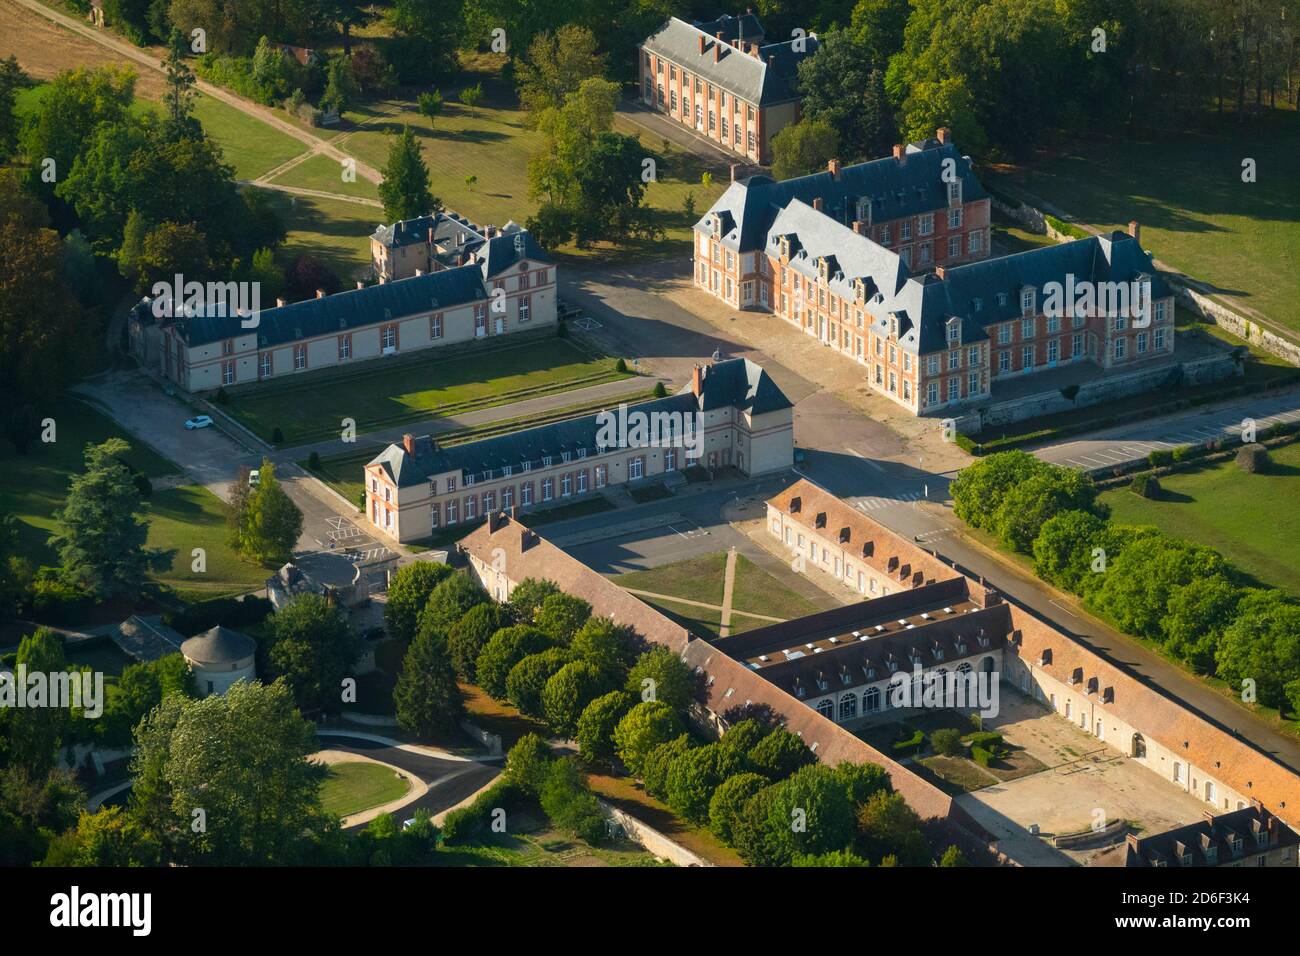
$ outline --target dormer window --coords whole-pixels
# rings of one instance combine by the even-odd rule
[[[819,257],[818,264],[819,277],[824,281],[828,278],[828,265],[825,257]]]
[[[947,339],[948,343],[953,344],[960,343],[961,339],[960,319],[955,316],[948,320],[947,325]]]
[[[1217,846],[1210,846],[1204,849],[1207,864],[1212,865],[1217,865]]]
[[[1006,292],[1000,292],[996,294],[996,302],[999,307],[1006,307],[1008,298]]]
[[[962,184],[960,180],[948,184],[948,202],[950,206],[959,206],[962,202]]]
[[[1033,315],[1035,311],[1035,304],[1036,296],[1034,288],[1027,288],[1021,291],[1021,309],[1022,315]]]

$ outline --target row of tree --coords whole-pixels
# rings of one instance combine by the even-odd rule
[[[1022,451],[989,455],[964,469],[952,485],[955,514],[971,525],[994,534],[1011,549],[1032,555],[1039,577],[1082,598],[1085,605],[1129,633],[1158,644],[1203,674],[1219,678],[1242,691],[1243,699],[1300,713],[1300,601],[1280,590],[1260,588],[1212,548],[1166,535],[1155,527],[1112,523],[1092,481],[1073,470],[1044,463]]]

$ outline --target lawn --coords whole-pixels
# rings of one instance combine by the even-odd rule
[[[287,232],[286,242],[278,251],[278,261],[286,266],[301,254],[309,255],[325,264],[338,274],[346,286],[370,273],[370,237],[384,217],[381,210],[341,199],[332,200],[292,195],[271,191],[272,204],[284,221]]]
[[[1295,189],[1294,164],[1300,145],[1300,113],[1278,111],[1212,135],[1161,134],[1158,140],[1087,141],[1042,164],[1010,178],[1072,215],[1101,228],[1120,228],[1135,219],[1141,223],[1143,244],[1158,258],[1226,292],[1240,295],[1243,302],[1293,330],[1300,330],[1300,269],[1296,252],[1300,245],[1300,190]],[[1242,182],[1242,162],[1248,157],[1257,161],[1257,183]]]
[[[198,95],[195,100],[194,113],[209,136],[221,146],[226,162],[234,167],[236,179],[247,180],[255,179],[293,158],[307,151],[307,145],[262,121],[210,96]]]
[[[717,552],[645,570],[629,572],[615,577],[615,582],[625,589],[635,589],[720,606],[722,602],[725,567],[727,556],[725,552]]]
[[[329,775],[321,786],[321,802],[325,811],[336,817],[342,818],[401,798],[410,790],[410,783],[385,765],[364,761],[336,763],[329,767]]]
[[[378,185],[358,175],[351,181],[343,180],[343,168],[339,161],[325,155],[315,155],[271,178],[269,182],[279,185],[323,191],[368,199],[378,199]],[[376,207],[369,212],[371,218],[382,217],[381,211]]]
[[[223,502],[207,489],[198,485],[185,485],[155,492],[146,504],[146,517],[149,522],[148,547],[162,549],[169,557],[169,566],[155,575],[159,582],[175,590],[183,600],[193,602],[242,593],[263,587],[269,574],[268,570],[239,556],[229,545]],[[204,549],[205,569],[200,572],[193,571],[195,549]]]
[[[532,814],[515,812],[511,817],[511,832],[507,834],[484,834],[474,843],[440,847],[427,861],[428,865],[440,867],[609,867],[670,865],[661,862],[637,844],[624,839],[599,846],[593,846],[534,820]]]
[[[594,357],[566,339],[551,337],[513,346],[481,348],[449,358],[435,349],[403,362],[370,362],[347,372],[334,371],[232,393],[227,411],[268,441],[277,427],[281,429],[286,447],[338,436],[343,418],[353,418],[359,433],[438,414],[477,408],[625,377],[607,357]]]
[[[176,466],[130,436],[109,419],[85,403],[67,397],[59,403],[48,417],[54,419],[56,441],[49,443],[34,442],[25,455],[18,455],[7,441],[0,439],[0,513],[12,513],[18,521],[19,551],[38,565],[56,565],[57,557],[45,542],[55,528],[53,513],[63,505],[71,478],[82,470],[84,447],[90,443],[101,443],[111,437],[123,438],[133,444],[127,462],[151,478],[177,473]]]
[[[780,577],[756,565],[745,556],[738,553],[733,587],[733,610],[789,619],[805,616],[837,606],[836,602],[828,596],[819,594],[816,600],[801,595],[793,588],[802,585],[811,589],[815,587],[797,576],[793,571],[784,568],[781,576],[788,576],[789,580],[783,582]]]
[[[1142,498],[1123,487],[1102,494],[1102,500],[1111,507],[1114,522],[1154,525],[1171,535],[1216,548],[1225,558],[1265,584],[1300,594],[1300,513],[1283,503],[1295,501],[1300,492],[1300,442],[1270,452],[1275,464],[1269,473],[1245,474],[1231,461],[1164,476],[1160,480],[1164,493],[1160,501]]]

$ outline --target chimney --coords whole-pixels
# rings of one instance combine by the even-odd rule
[[[356,283],[356,290],[360,290],[364,288],[364,282],[359,279]]]
[[[769,54],[767,58],[767,64],[768,68],[775,68],[775,55]]]
[[[1134,220],[1129,222],[1127,232],[1132,237],[1140,243],[1140,236],[1141,228],[1138,221]]]
[[[852,228],[855,233],[864,236],[868,236],[868,231],[865,223],[861,220],[855,220],[852,223]]]
[[[316,298],[321,299],[325,298],[325,291],[320,288],[316,288]]]
[[[380,284],[384,284],[388,281],[386,275],[380,275],[378,280]]]
[[[838,181],[842,167],[841,161],[838,159],[831,159],[828,163],[827,169],[832,177],[832,179]]]
[[[818,196],[813,199],[812,205],[814,210],[821,212],[823,208],[823,201],[822,197]]]
[[[414,271],[415,276],[418,277],[422,276],[424,274],[423,269],[417,267]]]
[[[703,379],[703,368],[698,365],[693,368],[692,379],[692,394],[698,398],[702,395]]]
[[[721,33],[718,33],[714,46],[714,57],[715,63],[720,62],[722,54],[722,47],[723,43],[721,37]]]
[[[282,297],[277,297],[276,302],[276,306],[282,308],[287,304],[285,299]]]
[[[945,145],[951,143],[951,130],[947,127],[939,127],[936,131],[936,137],[939,143]]]
[[[434,228],[429,226],[428,233],[428,241],[431,246],[434,242]]]
[[[493,510],[488,514],[488,524],[489,534],[495,533],[502,526],[502,520],[505,516],[504,513]]]
[[[402,437],[402,444],[405,451],[408,455],[415,456],[415,451],[414,436],[410,433],[405,433]]]
[[[937,278],[943,280],[945,276],[945,271],[943,266],[936,266],[934,271]]]
[[[521,553],[526,551],[536,543],[537,539],[537,535],[531,530],[527,528],[521,529],[520,547]]]
[[[904,146],[900,144],[895,144],[893,147],[893,158],[900,162],[904,162]]]
[[[699,47],[699,54],[703,55],[706,49],[707,37],[701,33],[698,39]]]
[[[730,172],[730,178],[732,182],[736,182],[736,175],[739,168],[739,164],[730,164],[729,170]]]

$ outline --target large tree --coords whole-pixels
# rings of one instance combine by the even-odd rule
[[[256,487],[248,489],[241,487],[232,488],[228,506],[228,522],[232,530],[232,544],[243,554],[251,559],[262,562],[275,562],[285,559],[292,553],[302,532],[303,518],[301,511],[280,484],[275,474],[275,466],[267,459],[263,459],[259,472],[259,480]]]
[[[395,221],[415,218],[437,211],[442,203],[430,193],[428,169],[421,154],[419,143],[410,127],[403,127],[402,132],[391,141],[387,160],[382,170],[383,180],[378,188],[387,221]]]
[[[550,107],[560,108],[566,95],[588,78],[605,76],[607,57],[600,51],[595,35],[585,25],[565,24],[555,31],[539,34],[530,44],[526,58],[520,63],[516,72],[521,102],[529,112],[538,112]]]
[[[406,643],[413,640],[418,628],[418,619],[434,589],[452,574],[452,567],[439,562],[416,560],[397,569],[389,583],[384,610],[384,618],[386,629],[391,636]]]
[[[57,749],[70,724],[71,712],[62,706],[28,706],[12,709],[6,722],[8,743],[7,756],[11,765],[22,768],[31,780],[43,779],[55,768]],[[66,671],[66,666],[62,636],[46,628],[40,628],[21,640],[16,654],[15,669],[24,667],[27,674],[43,674],[47,677]]]
[[[842,156],[837,157],[850,163],[887,155],[896,138],[892,113],[885,97],[883,74],[886,62],[873,60],[869,48],[848,31],[837,30],[824,37],[816,53],[799,63],[798,72],[803,93],[802,110],[805,117],[814,120],[823,120],[839,132]]]
[[[282,680],[269,685],[239,682],[225,693],[194,701],[176,694],[167,698],[140,726],[131,766],[136,779],[130,803],[132,816],[159,841],[168,862],[233,866],[298,864],[314,838],[330,831],[336,825],[320,808],[320,786],[328,773],[324,765],[309,758],[319,749],[314,726],[296,712],[291,691]]]
[[[83,589],[97,599],[138,596],[145,591],[149,569],[161,560],[161,555],[145,549],[149,525],[138,517],[143,503],[140,492],[125,458],[131,447],[121,438],[112,438],[100,445],[89,445],[85,448],[83,473],[73,478],[62,508],[54,516],[58,530],[49,540],[61,559],[60,575],[67,584]]]
[[[276,676],[284,678],[300,709],[338,712],[342,702],[344,677],[348,677],[357,657],[358,646],[345,614],[336,604],[320,594],[302,594],[270,618],[271,642],[268,657]]]
[[[773,176],[782,180],[800,176],[825,169],[829,160],[836,158],[842,153],[840,135],[827,119],[808,118],[787,126],[774,136],[771,143]]]
[[[455,730],[465,710],[444,637],[434,630],[421,630],[408,649],[393,694],[398,724],[401,728],[422,738],[428,738]]]

